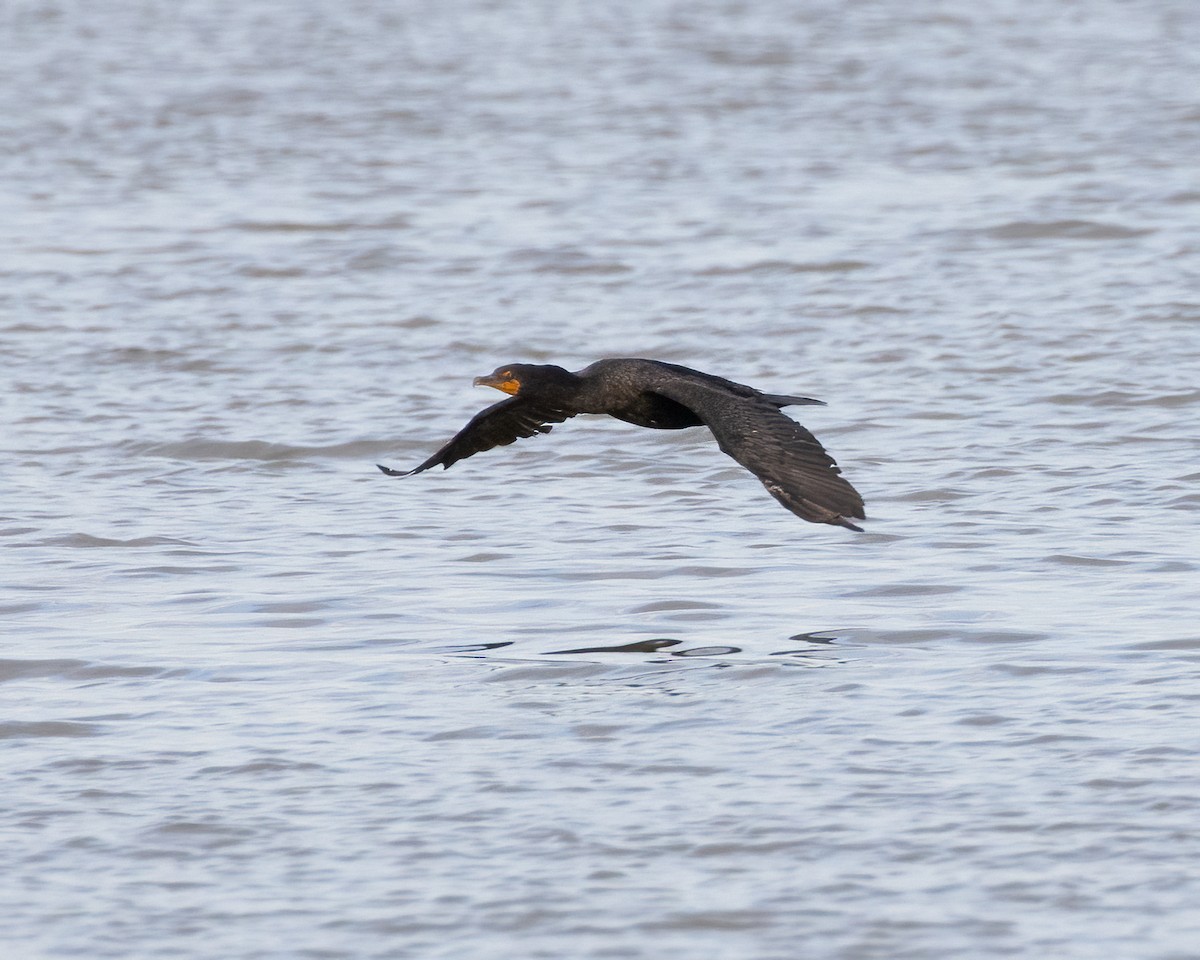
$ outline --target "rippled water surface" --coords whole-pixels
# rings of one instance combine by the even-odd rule
[[[1200,935],[1200,689],[1199,566],[1200,216],[1200,19],[1192,2],[618,3],[22,0],[4,6],[0,36],[0,354],[3,358],[0,653],[4,939],[20,958],[747,958],[1195,957]],[[490,400],[470,379],[508,361],[583,365],[601,356],[654,356],[829,404],[795,409],[867,498],[866,534],[804,523],[782,509],[701,430],[663,433],[584,416],[542,436],[404,481],[382,477],[373,463],[416,464]]]

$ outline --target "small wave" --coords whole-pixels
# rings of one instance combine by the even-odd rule
[[[326,232],[346,232],[356,228],[356,224],[348,221],[342,222],[328,222],[324,223],[297,221],[241,221],[229,224],[229,228],[248,232],[279,233]]]
[[[716,47],[705,50],[704,54],[710,62],[723,66],[740,67],[774,67],[787,66],[797,62],[799,55],[788,45],[782,43],[772,44],[753,44],[746,48],[740,44]]]
[[[1130,239],[1151,234],[1154,230],[1127,227],[1122,225],[1085,220],[1059,220],[1055,221],[1016,221],[977,231],[982,234],[996,239],[1018,241],[1048,239],[1089,240],[1109,240]]]
[[[904,646],[961,642],[980,644],[1018,644],[1037,643],[1048,639],[1046,634],[1017,629],[1012,629],[984,626],[977,627],[959,624],[940,627],[880,628],[853,628],[839,631],[839,642],[870,645],[883,644]]]
[[[614,274],[627,274],[633,269],[629,265],[616,260],[600,258],[577,250],[519,250],[507,257],[511,262],[537,274],[597,274],[601,275]]]
[[[1200,651],[1200,636],[1191,637],[1171,638],[1129,644],[1126,649],[1145,651]]]
[[[0,683],[9,681],[34,678],[42,679],[91,680],[110,678],[135,678],[164,675],[168,670],[160,667],[127,667],[75,659],[30,660],[4,659],[0,662]]]
[[[327,445],[296,445],[258,440],[229,441],[197,438],[189,440],[148,445],[140,448],[140,452],[146,455],[188,461],[227,460],[243,460],[273,462],[282,462],[318,458],[348,458],[373,457],[388,452],[395,444],[379,441],[356,441]]]
[[[232,765],[204,767],[198,771],[200,775],[241,776],[245,775],[262,777],[297,772],[307,772],[327,769],[324,765],[307,761],[292,761],[281,758],[263,758]]]
[[[697,601],[672,599],[649,602],[631,608],[630,613],[640,613],[682,611],[711,610],[722,609],[720,604]]]
[[[1200,402],[1200,390],[1194,389],[1178,393],[1166,393],[1133,401],[1131,405],[1136,406],[1148,406],[1169,409],[1177,407],[1187,407]]]
[[[695,271],[697,276],[714,276],[756,274],[801,273],[842,273],[864,269],[870,266],[867,262],[852,260],[841,260],[822,262],[798,262],[779,260],[765,260],[737,266],[715,265]]]
[[[84,533],[76,533],[49,538],[39,542],[42,546],[60,546],[80,548],[103,547],[113,547],[130,548],[164,546],[179,546],[192,547],[197,545],[192,542],[165,536],[150,536],[126,539],[100,537]]]
[[[613,261],[594,261],[589,263],[575,262],[566,262],[548,263],[534,268],[535,273],[585,274],[610,275],[628,273],[632,268],[622,263]]]
[[[534,273],[551,273],[572,275],[583,274],[607,275],[629,273],[633,268],[620,261],[595,257],[585,252],[574,249],[531,249],[516,250],[506,258],[511,262],[522,266]]]
[[[1081,567],[1096,566],[1100,567],[1109,566],[1124,566],[1132,561],[1099,557],[1090,557],[1068,554],[1053,554],[1045,558],[1048,562],[1060,565]]]
[[[137,346],[115,348],[95,354],[92,362],[97,366],[105,367],[122,364],[145,365],[158,366],[177,363],[188,358],[184,352],[170,349],[154,349]]]
[[[1105,390],[1054,394],[1043,398],[1044,402],[1066,406],[1124,407],[1150,407],[1168,409],[1187,407],[1200,402],[1200,390],[1189,390],[1177,393],[1165,393],[1147,396],[1127,391]]]
[[[398,214],[375,221],[367,222],[359,222],[347,220],[312,221],[298,220],[245,220],[232,222],[225,228],[254,233],[307,233],[311,232],[334,233],[364,230],[387,230],[406,229],[411,225],[408,217]]]
[[[847,596],[864,597],[904,597],[937,596],[959,592],[965,588],[960,584],[903,583],[884,584],[847,592]]]
[[[292,267],[278,267],[246,266],[238,269],[237,273],[241,276],[254,279],[285,279],[303,277],[309,272],[302,268]]]
[[[73,721],[53,720],[55,721],[16,721],[0,722],[0,740],[39,738],[66,738],[98,736],[102,729],[96,724]]]
[[[149,299],[157,301],[169,301],[196,298],[210,300],[218,299],[222,296],[231,292],[232,288],[228,286],[220,285],[207,287],[199,286],[149,290],[145,291],[142,295]]]

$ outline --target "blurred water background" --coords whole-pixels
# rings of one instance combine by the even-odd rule
[[[1195,958],[1200,940],[1200,647],[1198,566],[1200,363],[1200,16],[1193,0],[601,3],[342,0],[6,0],[0,8],[0,357],[2,361],[0,827],[6,956],[26,958],[730,958]],[[509,361],[584,365],[602,356],[654,356],[829,404],[795,410],[867,498],[867,534],[805,524],[782,509],[701,430],[665,433],[584,417],[537,438],[402,482],[380,476],[373,462],[415,465],[497,395],[471,389],[471,379]]]

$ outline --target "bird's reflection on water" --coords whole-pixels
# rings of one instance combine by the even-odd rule
[[[607,645],[560,650],[546,651],[547,655],[568,655],[602,653],[655,653],[683,643],[680,639],[656,638],[618,645]],[[721,650],[730,653],[740,652],[738,647],[722,647]],[[669,651],[674,655],[684,655],[682,651]]]
[[[843,661],[843,657],[835,648],[839,646],[838,638],[823,632],[795,634],[787,638],[788,647],[762,653],[739,646],[725,644],[683,647],[687,641],[674,638],[655,637],[621,644],[601,645],[542,651],[534,656],[583,656],[603,654],[632,655],[664,655],[658,662],[673,658],[726,658],[744,654],[752,658],[763,656],[786,658],[811,665],[825,665]],[[493,652],[503,650],[509,655],[518,654],[518,641],[495,641],[483,643],[458,645],[439,648],[437,652],[461,655],[485,657]]]

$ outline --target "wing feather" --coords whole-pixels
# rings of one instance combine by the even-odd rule
[[[463,429],[424,462],[409,471],[399,471],[379,465],[379,469],[389,476],[406,476],[419,473],[439,464],[446,468],[458,461],[493,448],[510,444],[519,439],[550,432],[554,423],[561,423],[575,414],[545,404],[519,397],[510,397],[484,409],[474,416]]]
[[[758,477],[770,494],[791,511],[806,520],[837,525],[854,530],[861,530],[846,517],[865,519],[863,500],[860,495],[841,475],[840,469],[811,432],[781,412],[774,403],[775,397],[754,393],[750,395],[737,394],[700,380],[684,381],[676,378],[654,386],[654,391],[690,408],[711,430],[721,450]]]

